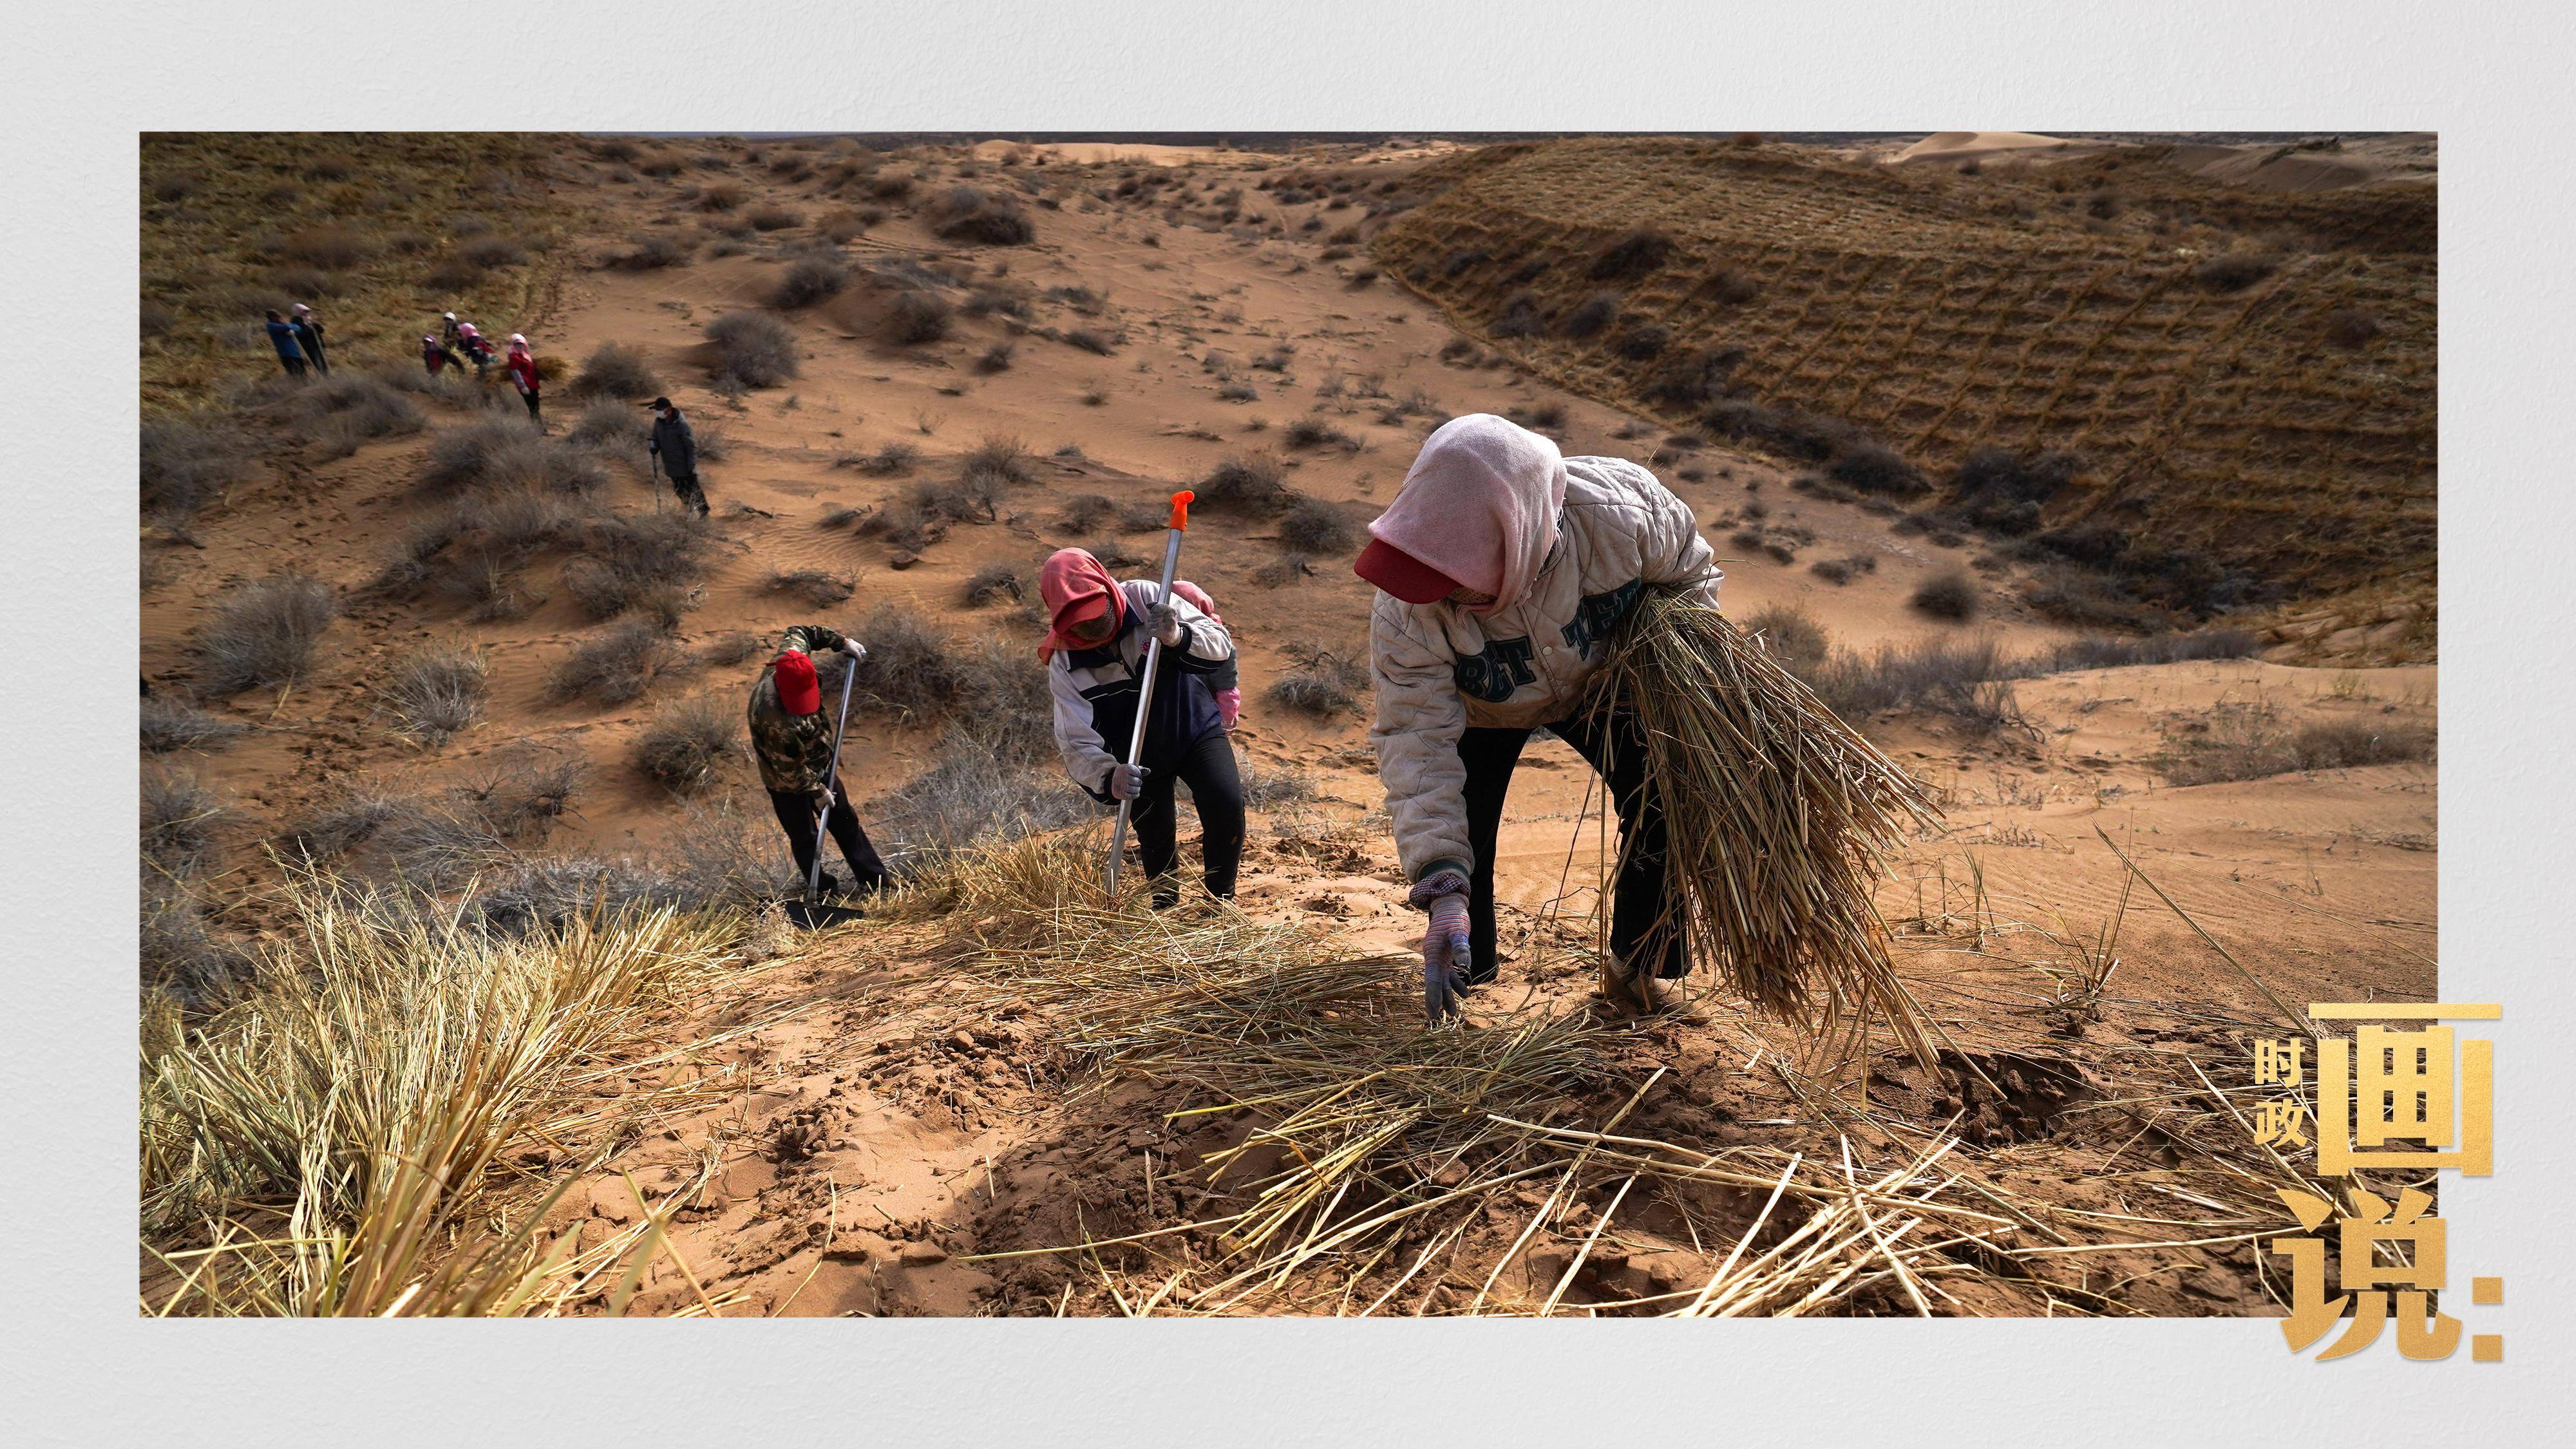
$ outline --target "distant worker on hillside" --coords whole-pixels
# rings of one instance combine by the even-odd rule
[[[824,708],[814,653],[837,649],[849,656],[849,668],[866,656],[864,646],[825,625],[801,625],[786,630],[774,660],[763,669],[750,694],[747,718],[759,772],[780,824],[789,837],[800,880],[812,877],[820,836],[826,824],[852,874],[855,890],[879,891],[888,884],[887,872],[848,799],[846,784],[825,788],[835,751],[835,719]],[[821,878],[824,892],[838,892],[838,881],[827,873]]]
[[[485,374],[494,355],[494,349],[489,341],[481,336],[473,323],[458,323],[458,346],[464,355],[475,367],[479,378]]]
[[[300,349],[295,328],[283,320],[276,310],[267,310],[265,326],[267,334],[286,374],[300,378],[306,375],[306,364]]]
[[[1099,802],[1133,801],[1131,819],[1157,910],[1178,904],[1175,782],[1188,782],[1203,830],[1203,876],[1207,890],[1218,899],[1233,899],[1245,832],[1243,789],[1216,695],[1235,683],[1236,652],[1227,629],[1174,586],[1172,599],[1158,608],[1159,581],[1142,578],[1121,583],[1089,552],[1071,547],[1053,554],[1040,569],[1041,596],[1052,623],[1039,654],[1048,664],[1057,745],[1070,777]],[[1147,644],[1158,638],[1164,646],[1139,759],[1123,760],[1133,738]]]
[[[452,366],[462,369],[462,361],[438,336],[425,334],[421,337],[424,366],[428,374],[433,377],[438,376],[444,368]]]
[[[703,519],[711,510],[697,477],[697,448],[693,430],[678,408],[666,397],[657,397],[647,406],[655,413],[647,449],[659,461],[681,503]]]
[[[546,428],[540,412],[540,378],[530,345],[524,335],[513,332],[510,336],[506,366],[531,418],[542,433]]]
[[[323,325],[308,304],[298,303],[291,307],[291,324],[296,331],[299,347],[314,369],[322,376],[329,376],[329,368],[323,345]]]
[[[452,311],[442,313],[442,329],[440,335],[441,342],[451,350],[456,349],[461,346],[462,326],[456,313]]]

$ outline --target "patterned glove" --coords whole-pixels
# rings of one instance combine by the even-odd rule
[[[1438,1026],[1458,1013],[1458,990],[1464,985],[1472,959],[1469,917],[1469,898],[1464,892],[1440,895],[1431,901],[1429,925],[1422,945],[1425,1016],[1429,1025]]]
[[[1147,767],[1117,763],[1109,775],[1108,792],[1114,800],[1132,801],[1137,798],[1150,771]]]

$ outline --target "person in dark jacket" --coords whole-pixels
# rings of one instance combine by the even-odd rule
[[[1178,903],[1175,782],[1187,782],[1203,828],[1203,880],[1216,899],[1233,898],[1245,831],[1243,788],[1215,695],[1236,683],[1236,651],[1225,627],[1179,594],[1160,604],[1160,587],[1152,580],[1115,581],[1095,557],[1082,549],[1063,549],[1041,568],[1041,595],[1053,622],[1040,653],[1048,665],[1056,741],[1069,775],[1098,801],[1132,801],[1131,819],[1156,909]],[[1137,760],[1127,760],[1140,696],[1144,657],[1152,640],[1162,643],[1147,726]]]
[[[860,891],[882,890],[889,881],[884,867],[848,799],[845,783],[825,784],[834,759],[836,718],[825,709],[813,654],[834,649],[848,654],[851,668],[866,655],[865,647],[826,625],[800,625],[785,631],[773,661],[763,669],[750,694],[747,717],[758,769],[778,819],[789,838],[800,879],[811,879],[820,837],[826,822]],[[838,882],[827,873],[821,878],[824,891],[838,891]]]
[[[428,374],[433,377],[439,376],[443,368],[452,366],[462,369],[463,361],[435,335],[425,334],[421,337],[424,366]]]
[[[299,345],[296,328],[283,320],[278,312],[269,309],[266,313],[266,332],[286,373],[296,377],[307,376],[306,364]]]
[[[291,309],[291,324],[295,331],[300,350],[318,373],[326,377],[330,374],[323,344],[323,326],[308,304],[296,303]]]
[[[684,506],[693,509],[698,516],[706,517],[711,510],[697,477],[697,449],[692,428],[668,397],[657,397],[647,406],[655,413],[648,448],[668,474],[674,491]]]

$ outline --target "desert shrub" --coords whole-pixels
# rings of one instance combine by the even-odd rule
[[[914,346],[944,339],[950,334],[955,309],[947,300],[935,293],[919,290],[907,290],[897,294],[887,311],[883,327],[887,340],[899,346]]]
[[[1084,792],[1055,772],[1033,772],[1029,766],[1036,756],[970,730],[954,729],[944,736],[930,766],[872,804],[871,834],[893,869],[909,875],[973,847],[1074,825],[1097,816],[1098,808]]]
[[[1305,417],[1294,421],[1284,430],[1283,439],[1287,446],[1300,449],[1331,446],[1355,451],[1360,445],[1357,439],[1321,419]]]
[[[863,233],[869,224],[858,212],[846,209],[838,209],[823,215],[817,222],[815,229],[818,236],[837,245],[845,244]]]
[[[799,375],[800,365],[794,332],[775,319],[759,313],[736,313],[718,319],[705,329],[705,335],[714,346],[716,358],[714,377],[750,388],[769,387]]]
[[[2157,634],[2139,638],[2091,636],[2055,644],[2025,665],[2034,674],[2207,659],[2246,658],[2260,653],[2260,639],[2246,630],[2231,628],[2219,628],[2196,631]]]
[[[139,479],[141,504],[144,517],[175,526],[183,523],[217,495],[249,477],[254,445],[237,427],[203,418],[173,417],[143,423],[139,436]]]
[[[748,193],[740,185],[720,182],[701,189],[692,202],[700,210],[710,212],[728,212],[738,207],[747,199]]]
[[[2264,778],[2292,772],[2361,767],[2433,758],[2436,740],[2435,731],[2421,724],[2344,719],[2313,721],[2282,737],[2261,715],[2221,713],[2214,729],[2202,725],[2174,740],[2157,762],[2174,784],[2186,786]]]
[[[1232,455],[1222,460],[1196,488],[1196,502],[1200,507],[1276,513],[1290,505],[1298,496],[1284,483],[1284,469],[1276,457],[1258,452]]]
[[[1979,591],[1973,578],[1965,570],[1953,568],[1936,574],[1917,586],[1909,601],[1915,609],[1931,617],[1953,622],[1963,622],[1975,616],[1979,600]]]
[[[1827,466],[1827,473],[1838,482],[1864,493],[1902,496],[1922,492],[1928,486],[1918,470],[1893,449],[1877,443],[1861,442],[1844,448]]]
[[[298,433],[311,440],[326,457],[346,457],[367,440],[420,433],[426,418],[409,398],[379,375],[345,370],[296,389],[281,404],[285,416]]]
[[[157,200],[167,203],[176,203],[195,195],[205,184],[204,173],[193,169],[185,169],[161,174],[151,181],[151,192]]]
[[[1655,324],[1644,324],[1632,328],[1621,335],[1616,344],[1616,349],[1621,357],[1632,362],[1648,362],[1661,355],[1670,342],[1670,333],[1666,328]]]
[[[1759,636],[1765,649],[1791,673],[1811,684],[1820,674],[1831,654],[1831,641],[1824,627],[1810,612],[1799,606],[1774,604],[1759,611],[1743,621],[1744,630]]]
[[[1734,369],[1741,365],[1749,354],[1742,347],[1706,348],[1686,356],[1669,359],[1646,379],[1642,389],[1650,400],[1685,409],[1699,408],[1723,398]]]
[[[987,245],[1024,245],[1034,240],[1034,226],[1024,211],[1006,202],[989,202],[941,221],[934,227],[935,234],[944,240]]]
[[[1546,329],[1537,294],[1524,290],[1509,294],[1503,299],[1488,329],[1493,336],[1499,338],[1514,338],[1538,335]]]
[[[839,293],[848,281],[848,269],[829,257],[809,256],[793,262],[769,294],[769,305],[784,310],[793,310],[813,305]]]
[[[869,656],[856,665],[853,706],[894,719],[925,720],[957,715],[988,731],[1026,731],[1022,741],[1050,732],[1051,709],[1045,676],[1025,647],[987,634],[965,644],[932,630],[912,611],[881,603],[855,633],[868,646]]]
[[[328,270],[345,270],[360,264],[373,254],[374,245],[366,235],[351,227],[334,223],[303,229],[281,237],[272,249],[272,255],[282,260]]]
[[[1113,354],[1116,344],[1113,338],[1095,329],[1074,329],[1063,333],[1061,339],[1066,344],[1096,355],[1106,356]]]
[[[1067,533],[1091,533],[1117,516],[1117,506],[1107,497],[1097,494],[1082,494],[1066,499],[1060,507],[1057,526]]]
[[[1757,278],[1737,269],[1721,269],[1714,275],[1709,289],[1720,301],[1732,305],[1743,305],[1756,299],[1761,294],[1761,284]]]
[[[380,695],[397,731],[426,746],[434,748],[478,721],[489,692],[489,658],[479,649],[432,645],[415,651],[396,664]]]
[[[434,491],[449,491],[468,486],[497,483],[520,466],[525,454],[541,445],[538,433],[524,418],[501,414],[442,430],[431,440],[423,486]]]
[[[1349,551],[1357,540],[1356,530],[1333,505],[1311,498],[1301,498],[1278,521],[1277,534],[1282,547],[1298,553],[1312,555],[1336,555]]]
[[[589,521],[582,534],[583,554],[566,565],[562,580],[587,616],[604,620],[631,609],[643,609],[665,627],[675,626],[689,593],[704,572],[707,536],[691,517],[675,512],[600,516]]]
[[[706,691],[662,704],[636,740],[633,757],[637,769],[652,781],[676,793],[695,793],[719,779],[727,762],[742,753],[738,741],[745,729],[738,699]]]
[[[2002,723],[2011,697],[1991,687],[1997,682],[2017,677],[2022,671],[2005,657],[1996,638],[1982,635],[1965,638],[1928,638],[1907,643],[1886,645],[1866,656],[1835,652],[1807,677],[1820,698],[1838,713],[1851,717],[1913,709],[1946,714],[1981,728]]]
[[[1114,571],[1139,567],[1148,560],[1126,545],[1124,541],[1113,536],[1100,539],[1089,545],[1086,549],[1105,567]]]
[[[145,696],[140,700],[139,721],[140,747],[146,754],[161,754],[183,749],[204,750],[221,746],[247,732],[247,726],[211,714],[165,692]]]
[[[570,390],[576,393],[611,398],[636,400],[653,398],[664,390],[645,355],[639,349],[612,342],[595,348],[583,362]]]
[[[186,770],[153,770],[142,776],[140,792],[140,849],[145,861],[171,878],[183,878],[202,870],[213,858],[216,847],[213,824],[225,809],[215,795]]]
[[[1008,370],[1012,364],[1015,353],[1015,343],[1005,339],[992,342],[974,363],[976,372],[988,375]]]
[[[1598,335],[1608,329],[1618,319],[1620,296],[1616,292],[1602,291],[1594,294],[1571,310],[1560,324],[1560,332],[1569,338],[1586,339]]]
[[[970,607],[977,607],[1005,598],[1017,603],[1026,599],[1026,587],[1019,572],[1008,564],[995,562],[983,565],[968,579],[963,592],[964,602]]]
[[[627,270],[652,270],[685,265],[690,261],[691,249],[689,244],[675,237],[656,234],[643,234],[633,238],[628,249],[613,256],[609,264]]]
[[[2211,290],[2221,292],[2235,292],[2259,282],[2278,269],[2278,258],[2252,252],[2230,251],[2207,259],[2195,265],[2190,274],[2194,281]]]
[[[1330,648],[1314,641],[1299,641],[1282,650],[1294,667],[1275,678],[1263,696],[1272,705],[1325,720],[1360,708],[1369,684],[1365,650]]]
[[[1672,238],[1648,228],[1638,228],[1624,235],[1596,256],[1588,269],[1589,278],[1596,281],[1618,280],[1651,271],[1663,264],[1674,248]]]
[[[2333,345],[2348,349],[2359,349],[2365,346],[2383,330],[2377,318],[2365,310],[2350,307],[2337,309],[2327,314],[2325,321],[2325,336]]]
[[[1517,425],[1537,431],[1552,433],[1562,433],[1568,421],[1568,411],[1559,401],[1525,405],[1509,409],[1505,415]]]
[[[201,629],[195,646],[202,688],[212,697],[225,698],[257,686],[294,683],[309,667],[319,639],[340,610],[336,596],[328,585],[292,570],[235,587],[216,603],[213,618]]]
[[[659,672],[673,661],[667,631],[646,620],[630,620],[591,636],[572,650],[549,674],[548,686],[557,700],[586,700],[603,706],[624,703],[642,695]]]
[[[1037,481],[1033,456],[1019,438],[994,433],[985,437],[962,461],[962,475],[968,483],[995,488],[1008,485],[1026,485]]]
[[[524,265],[528,259],[526,249],[515,241],[496,236],[482,236],[462,243],[457,249],[457,255],[471,266],[485,270],[491,270]]]
[[[642,448],[650,436],[648,415],[634,406],[603,397],[590,402],[575,418],[565,435],[568,442],[576,446],[618,452]]]
[[[1266,588],[1283,587],[1300,579],[1314,577],[1315,571],[1310,561],[1305,555],[1291,551],[1282,553],[1272,560],[1253,571],[1250,577],[1252,582]]]
[[[855,592],[856,582],[848,575],[813,569],[774,571],[763,581],[763,592],[790,596],[807,607],[818,608],[842,602]]]
[[[769,205],[751,209],[744,217],[757,231],[770,232],[788,229],[803,225],[806,219],[802,213],[788,207]]]
[[[2157,631],[2171,624],[2171,615],[2139,599],[2121,579],[2083,570],[2057,569],[2033,579],[2023,590],[2023,599],[2035,612],[2057,622],[2086,627]]]

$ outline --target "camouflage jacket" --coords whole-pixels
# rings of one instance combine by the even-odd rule
[[[776,793],[810,793],[821,789],[832,760],[839,671],[828,668],[828,656],[837,652],[844,635],[840,629],[819,625],[800,625],[787,629],[751,691],[747,714],[749,731],[764,788]],[[780,703],[774,677],[775,655],[794,648],[815,657],[819,672],[827,681],[822,707],[805,716],[790,715]]]

